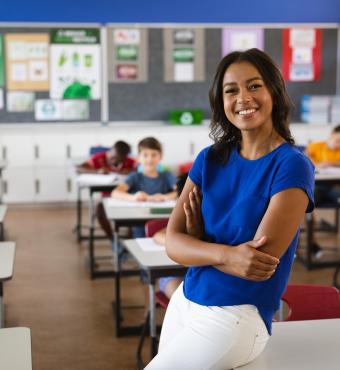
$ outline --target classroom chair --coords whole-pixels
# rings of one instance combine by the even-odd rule
[[[149,328],[149,318],[150,320],[149,313],[145,319],[145,322],[143,323],[139,342],[136,355],[137,365],[137,369],[143,369],[145,365],[144,365],[142,357],[142,349],[144,344],[145,338],[148,332]],[[167,226],[169,219],[156,219],[148,221],[145,225],[145,233],[146,237],[153,237],[154,234]],[[162,291],[157,291],[155,294],[156,305],[166,310],[169,300]]]
[[[340,294],[337,288],[328,286],[297,284],[290,284],[283,295],[282,299],[288,306],[288,316],[282,321],[291,321],[310,320],[325,319],[340,318]]]
[[[91,147],[90,147],[89,151],[89,155],[92,156],[95,154],[102,152],[104,152],[110,149],[109,147],[99,146],[93,146]]]

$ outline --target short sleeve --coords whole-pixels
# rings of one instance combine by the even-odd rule
[[[169,190],[169,192],[174,191],[176,186],[176,179],[174,175],[170,172],[167,171],[166,174],[166,178],[167,186]]]
[[[137,175],[139,175],[135,172],[128,174],[124,181],[128,186],[128,191],[132,191],[131,190],[136,188],[137,180]]]
[[[275,176],[271,189],[270,195],[272,196],[284,190],[291,188],[300,188],[305,191],[309,199],[309,203],[306,212],[308,213],[313,211],[314,207],[314,185],[315,181],[314,176],[314,167],[311,161],[302,153],[294,153],[294,155],[290,156],[285,160],[281,163]]]
[[[203,149],[197,156],[189,172],[189,177],[195,184],[201,188],[202,184],[202,175],[205,159],[206,161],[206,156],[208,151],[210,147]]]

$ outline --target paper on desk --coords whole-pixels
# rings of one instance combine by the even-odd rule
[[[129,201],[111,198],[110,197],[107,201],[108,205],[112,207],[132,207],[137,208],[135,207],[150,208],[172,208],[175,206],[176,202],[175,200],[164,201],[160,202],[145,202]]]
[[[158,252],[163,251],[165,250],[165,246],[160,245],[154,242],[153,238],[137,238],[136,241],[143,251],[148,252]]]
[[[340,167],[334,167],[336,166],[332,167],[317,168],[316,171],[317,174],[336,174],[340,175]]]
[[[119,182],[119,181],[123,181],[126,176],[112,173],[114,174],[82,174],[78,176],[76,180],[79,185],[108,185]]]

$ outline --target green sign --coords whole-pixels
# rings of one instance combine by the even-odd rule
[[[201,124],[203,120],[203,110],[199,109],[190,109],[186,110],[178,110],[170,111],[169,114],[169,120],[172,124],[177,125],[190,125]]]
[[[136,46],[128,45],[120,45],[122,46],[118,46],[116,50],[117,54],[117,60],[130,61],[136,61],[138,57],[138,49]]]
[[[173,51],[173,60],[176,62],[192,62],[194,59],[194,50],[191,48],[175,48]]]
[[[0,86],[4,86],[4,54],[3,39],[3,35],[0,34]]]
[[[100,29],[52,29],[51,32],[51,43],[54,44],[96,44],[100,43]]]

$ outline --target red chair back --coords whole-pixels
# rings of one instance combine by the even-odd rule
[[[164,228],[167,226],[169,220],[167,219],[154,219],[156,220],[151,220],[146,223],[145,226],[145,233],[146,237],[152,237],[155,233]]]
[[[290,284],[287,288],[282,298],[282,300],[286,302],[289,308],[289,312],[284,321],[314,320],[323,319],[340,318],[340,295],[338,290],[334,287],[315,285],[298,285]]]

